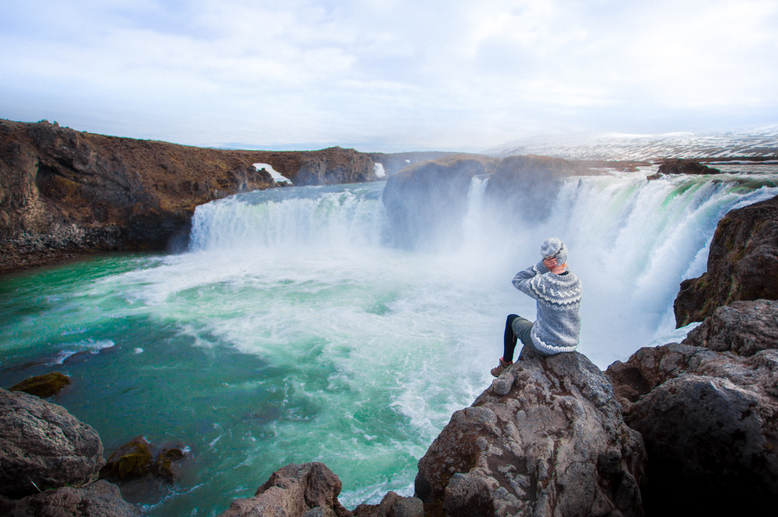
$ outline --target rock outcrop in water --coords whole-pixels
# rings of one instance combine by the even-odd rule
[[[70,383],[70,378],[58,372],[52,372],[50,373],[29,378],[9,388],[10,392],[20,391],[43,398],[51,397],[59,392]]]
[[[717,307],[727,305],[735,301],[764,299],[778,300],[778,196],[771,199],[729,212],[719,223],[711,243],[706,272],[698,278],[683,281],[674,305],[677,326],[681,327],[695,321],[702,321],[713,313]]]
[[[254,170],[253,163],[266,163],[298,185],[314,185],[375,180],[374,164],[368,155],[348,149],[333,148],[320,151],[292,152],[240,151],[199,148],[160,142],[89,134],[43,122],[32,124],[0,120],[0,272],[42,264],[93,250],[165,249],[176,235],[186,235],[195,206],[239,192],[272,187],[276,184],[267,172]]]
[[[500,161],[490,157],[467,155],[453,155],[438,160],[421,162],[390,176],[382,195],[389,217],[396,244],[408,247],[431,244],[434,239],[450,237],[457,238],[461,229],[461,222],[467,208],[467,196],[473,177],[479,175],[491,175]]]
[[[690,159],[666,159],[661,162],[657,172],[658,175],[668,174],[672,175],[685,174],[699,175],[710,174],[719,174],[720,170],[703,164],[698,161]]]
[[[300,465],[290,464],[273,473],[267,482],[259,487],[254,497],[247,499],[236,499],[227,511],[223,512],[219,517],[251,517],[255,516],[292,517],[342,517],[351,516],[351,512],[345,509],[338,500],[341,489],[341,483],[337,476],[323,464],[315,462]]]
[[[490,206],[500,207],[495,212],[495,217],[515,218],[517,214],[528,220],[541,221],[547,214],[546,209],[557,194],[565,178],[576,175],[597,174],[589,168],[560,159],[535,156],[515,156],[500,160],[479,155],[458,154],[435,160],[418,163],[390,176],[383,194],[383,201],[389,215],[396,244],[407,247],[425,246],[431,243],[431,239],[460,239],[463,219],[468,205],[468,196],[473,178],[477,176],[490,177],[484,195]]]
[[[639,485],[644,481],[645,453],[640,435],[624,424],[621,406],[615,400],[609,380],[584,356],[578,353],[562,354],[542,359],[529,352],[503,374],[468,408],[457,412],[419,462],[419,474],[416,481],[416,494],[431,507],[441,507],[447,516],[569,516],[609,515],[642,516],[643,512]]]
[[[500,215],[508,222],[515,222],[516,216],[527,222],[542,222],[548,217],[549,211],[566,178],[573,176],[594,175],[599,173],[581,165],[558,158],[528,155],[530,156],[512,156],[502,159],[490,179],[485,192],[485,196],[489,203],[497,203],[508,210],[500,210]]]

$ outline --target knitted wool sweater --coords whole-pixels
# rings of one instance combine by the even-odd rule
[[[579,344],[580,326],[580,317],[579,313],[582,290],[580,279],[574,274],[568,271],[560,275],[550,273],[542,261],[516,274],[512,282],[516,288],[537,300],[537,318],[532,327],[531,336],[533,342],[539,350],[550,355],[574,351]]]

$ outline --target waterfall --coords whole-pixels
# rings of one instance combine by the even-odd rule
[[[517,196],[525,206],[509,206],[490,195],[488,177],[475,177],[453,206],[438,198],[417,222],[408,218],[405,226],[424,223],[423,242],[415,248],[397,234],[382,201],[383,183],[318,187],[279,188],[237,195],[196,208],[188,254],[110,256],[7,279],[3,334],[6,367],[0,375],[7,386],[81,351],[80,361],[67,360],[67,372],[80,381],[65,394],[69,410],[97,429],[108,447],[117,447],[142,433],[155,444],[179,438],[193,450],[195,464],[162,500],[148,501],[148,515],[217,515],[236,497],[249,497],[281,465],[324,461],[344,482],[340,500],[349,508],[367,500],[376,504],[389,489],[410,496],[417,462],[455,411],[469,405],[492,380],[489,371],[501,354],[504,317],[513,312],[534,319],[535,303],[510,284],[515,273],[540,260],[539,248],[545,237],[558,236],[569,246],[569,266],[583,282],[581,351],[602,369],[646,345],[681,339],[688,328],[675,332],[671,306],[681,280],[704,272],[709,244],[719,219],[729,210],[778,195],[772,178],[680,177],[646,181],[645,176],[629,175],[570,178],[541,200]],[[93,403],[96,391],[116,409]],[[16,372],[14,365],[45,365]]]

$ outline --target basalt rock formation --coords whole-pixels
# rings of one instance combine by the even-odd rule
[[[771,199],[731,211],[719,222],[710,247],[706,273],[695,279],[684,280],[674,304],[676,323],[679,328],[695,321],[702,321],[713,313],[717,307],[727,305],[735,301],[764,299],[778,300],[778,196]]]
[[[0,120],[0,272],[46,263],[92,250],[165,249],[177,235],[186,235],[195,206],[239,192],[277,186],[270,175],[253,167],[253,163],[267,163],[297,185],[315,185],[376,180],[370,156],[348,149],[332,148],[319,151],[291,152],[241,151],[198,148],[161,142],[112,137],[79,132],[43,121],[35,124]]]
[[[507,221],[515,221],[516,216],[525,221],[542,222],[548,217],[549,211],[565,180],[570,177],[577,176],[601,174],[584,166],[558,158],[528,155],[529,156],[512,156],[505,158],[499,163],[486,188],[485,195],[490,203],[498,203],[509,209],[500,211]]]
[[[760,300],[734,303],[727,307],[720,307],[680,344],[675,343],[654,348],[642,348],[625,363],[616,362],[606,370],[624,407],[626,422],[643,435],[648,455],[648,483],[643,493],[647,515],[683,515],[776,514],[778,510],[778,339],[778,302]]]
[[[566,178],[571,176],[597,173],[588,168],[560,159],[535,156],[513,156],[501,160],[480,155],[458,154],[434,160],[417,163],[389,176],[383,195],[383,201],[390,216],[395,243],[406,248],[434,244],[433,238],[458,240],[461,235],[463,218],[467,211],[468,194],[474,176],[490,177],[484,195],[490,204],[499,205],[501,209],[494,212],[510,219],[519,214],[527,220],[542,220],[548,213],[542,209],[549,206]]]
[[[640,435],[624,424],[621,407],[615,399],[610,382],[586,357],[578,353],[562,354],[542,359],[529,352],[498,378],[470,407],[456,413],[419,462],[419,474],[416,480],[416,495],[422,499],[430,513],[444,511],[446,516],[538,516],[643,515],[640,487],[644,480],[645,453]]]

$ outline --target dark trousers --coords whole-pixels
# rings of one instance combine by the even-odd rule
[[[507,317],[504,335],[504,348],[503,361],[512,362],[515,348],[517,343],[517,339],[520,339],[524,346],[534,349],[530,334],[533,324],[532,322],[515,314],[512,314]]]

